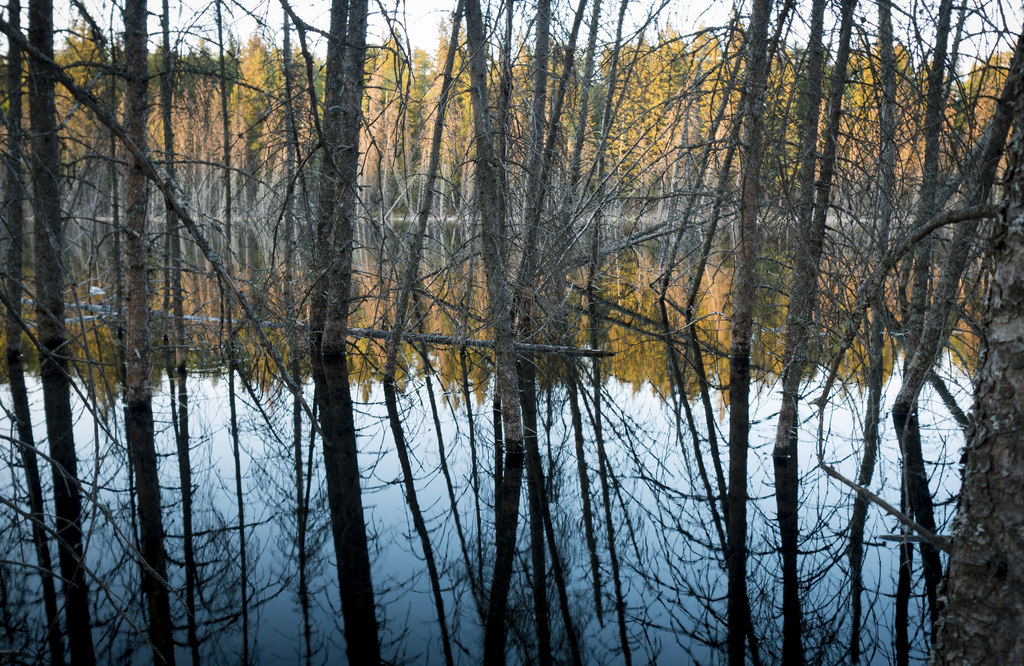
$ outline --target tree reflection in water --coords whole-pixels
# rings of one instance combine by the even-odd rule
[[[603,364],[609,374],[600,391],[604,457],[597,449],[594,394],[567,380],[565,359],[540,357],[537,364],[537,449],[546,536],[550,639],[555,659],[568,662],[573,634],[583,663],[613,663],[622,659],[611,552],[618,563],[625,631],[631,653],[639,661],[715,663],[724,659],[726,580],[721,543],[700,468],[712,469],[705,437],[694,447],[691,434],[708,432],[691,372],[684,378],[695,429],[689,429],[667,374],[664,343],[621,327],[604,331],[605,344],[621,353]],[[248,363],[239,373],[244,389],[236,397],[247,537],[251,655],[258,662],[306,660],[336,664],[345,654],[319,438],[303,423],[303,460],[311,461],[304,554],[309,595],[300,596],[292,396],[284,387],[259,379],[259,363]],[[480,418],[471,439],[466,396],[475,415],[490,409],[487,359],[480,351],[437,348],[422,356],[407,347],[398,397],[418,499],[434,552],[456,662],[475,663],[482,657],[484,589],[493,561],[493,482],[492,433]],[[442,645],[430,582],[407,504],[381,386],[373,379],[375,343],[359,343],[363,365],[353,369],[361,473],[383,655],[399,663],[442,662]],[[231,662],[241,651],[239,562],[227,380],[220,368],[190,372],[189,396],[196,629],[199,651],[207,663]],[[126,457],[113,402],[75,400],[75,432],[88,502],[86,565],[95,584],[93,637],[98,653],[113,661],[142,659],[145,621],[134,555]],[[819,472],[809,446],[801,451],[800,575],[807,657],[818,663],[845,662],[851,624],[848,549],[853,497]],[[780,397],[768,364],[754,363],[762,371],[751,406],[749,589],[752,619],[764,661],[779,660],[781,582],[770,457]],[[42,658],[47,648],[41,578],[35,560],[23,467],[13,431],[4,425],[1,618],[7,631],[3,646],[23,662]],[[899,531],[894,521],[869,507],[864,534],[861,658],[868,663],[888,663],[893,652],[899,548],[879,537]],[[183,528],[170,387],[166,382],[154,400],[174,616],[181,659],[187,657]],[[948,522],[958,481],[952,469],[963,435],[935,398],[921,401],[921,427],[940,526]],[[524,501],[509,608],[509,655],[514,663],[530,663],[537,652],[528,503]],[[826,455],[848,476],[855,478],[861,459],[864,391],[855,381],[828,411]],[[898,505],[901,472],[895,438],[884,423],[873,489]],[[924,659],[928,646],[920,562],[916,556],[909,624],[913,658]],[[42,396],[38,375],[30,372],[25,386],[38,441],[42,441]],[[969,383],[966,373],[948,362],[942,373],[962,395]],[[714,388],[710,395],[716,416],[723,420],[726,399]],[[591,360],[572,359],[576,379],[590,376]],[[889,358],[885,385],[891,394],[900,383]],[[8,409],[18,384],[4,383],[0,401]],[[301,603],[306,603],[311,630],[307,647]],[[802,439],[813,442],[815,423],[803,423]],[[431,397],[425,359],[437,374]],[[712,387],[721,382],[709,357]],[[816,378],[809,379],[804,393],[814,394]],[[313,404],[312,383],[306,383],[306,401]],[[471,386],[462,384],[464,358]]]

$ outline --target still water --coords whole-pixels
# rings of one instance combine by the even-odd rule
[[[723,663],[726,613],[724,559],[686,425],[678,419],[678,396],[667,395],[664,384],[611,375],[603,386],[604,435],[608,454],[607,475],[614,541],[609,545],[587,390],[581,393],[586,458],[604,614],[597,615],[566,383],[553,378],[540,385],[538,435],[558,553],[565,572],[569,614],[578,634],[584,663],[621,663],[609,547],[617,552],[629,643],[635,663]],[[249,652],[257,663],[345,663],[345,648],[319,441],[303,421],[302,456],[309,473],[309,526],[306,540],[309,636],[307,642],[299,590],[292,396],[274,383],[245,390],[240,381],[236,393],[248,563]],[[400,400],[419,498],[437,561],[456,661],[468,664],[482,660],[483,619],[493,553],[493,443],[489,386],[481,379],[471,390],[477,469],[473,471],[468,412],[456,376],[435,377],[432,384],[454,506],[449,493],[425,376],[419,371],[406,380]],[[383,655],[394,663],[443,664],[440,633],[420,544],[407,506],[380,385],[366,379],[354,388],[363,492]],[[74,398],[80,473],[89,492],[84,528],[97,653],[105,663],[147,662],[138,566],[130,554],[134,526],[119,406],[84,399]],[[200,571],[196,618],[202,655],[207,663],[238,663],[242,651],[240,566],[228,382],[221,368],[188,377],[195,542]],[[850,601],[847,553],[852,496],[815,467],[816,414],[803,404],[801,436],[801,573],[806,654],[815,664],[849,661]],[[758,384],[751,411],[748,591],[763,661],[777,663],[781,642],[781,580],[771,455],[779,404],[777,381]],[[8,630],[0,646],[14,663],[43,661],[45,647],[38,575],[27,521],[5,505],[0,523],[4,623]],[[871,506],[865,532],[863,661],[882,664],[892,661],[898,548],[880,537],[900,531],[895,521]],[[154,403],[171,583],[180,595],[171,601],[180,643],[184,642],[181,498],[169,388],[165,379]],[[949,532],[963,434],[928,388],[921,401],[922,435],[940,532]],[[826,457],[849,477],[855,479],[861,454],[865,393],[853,382],[835,396],[825,414]],[[509,660],[525,664],[535,652],[527,505],[524,495],[519,530],[520,553],[510,596]],[[872,489],[893,504],[900,505],[900,458],[890,420],[886,419]],[[13,442],[4,439],[0,494],[26,507],[23,475]],[[923,661],[929,649],[918,558],[910,625],[914,659]],[[548,576],[552,642],[556,659],[569,659],[564,620],[552,575]],[[940,370],[963,409],[969,407],[970,377],[947,359]],[[36,441],[45,442],[40,381],[27,377]],[[705,424],[691,395],[699,429],[728,430],[725,396],[712,392],[717,423]],[[899,386],[898,364],[887,379],[884,415]],[[3,436],[15,436],[7,411],[0,419]],[[816,397],[818,379],[810,378],[802,395]],[[432,363],[443,371],[456,365],[437,355]],[[0,404],[11,407],[9,387],[2,385]],[[700,442],[704,463],[711,469],[707,441]],[[189,662],[188,648],[181,647],[178,663]]]

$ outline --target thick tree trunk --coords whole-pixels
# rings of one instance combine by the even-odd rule
[[[316,237],[310,319],[313,375],[318,399],[319,427],[323,438],[327,492],[340,589],[348,658],[351,663],[377,663],[381,659],[367,534],[361,494],[357,442],[350,386],[346,339],[351,294],[353,235],[357,203],[356,192],[366,49],[367,0],[334,0],[331,6],[330,35],[327,50],[320,209]]]
[[[22,363],[20,356],[8,354],[7,359],[8,376],[19,441],[20,457],[24,468],[29,497],[30,514],[32,518],[33,543],[40,572],[46,621],[46,636],[52,664],[64,664],[64,650],[59,621],[58,607],[53,568],[47,534],[43,494],[31,423],[31,416]]]
[[[20,47],[12,41],[9,45],[7,68],[7,93],[8,97],[5,196],[3,204],[3,220],[7,241],[4,270],[7,276],[1,286],[5,295],[5,356],[19,444],[18,448],[25,474],[32,525],[33,543],[40,572],[46,621],[46,636],[52,664],[64,663],[64,650],[59,621],[57,597],[47,533],[42,486],[31,423],[31,415],[23,368],[21,341],[23,321],[22,316],[24,229],[24,184],[22,176],[22,60]],[[8,12],[13,29],[20,29],[21,0],[9,0]]]
[[[903,379],[893,407],[892,417],[905,457],[912,510],[920,523],[929,530],[935,531],[932,503],[921,448],[917,409],[917,399],[948,336],[950,316],[959,301],[959,283],[971,255],[979,224],[977,220],[968,220],[957,227],[935,288],[930,309],[915,328],[914,346],[908,344]],[[977,205],[987,201],[1013,115],[1013,107],[1020,93],[1022,73],[1024,37],[1018,42],[997,108],[980,145],[975,173],[968,175],[970,186],[967,198],[967,205]],[[942,573],[938,552],[929,544],[922,544],[921,550],[932,621],[937,618],[939,601],[937,589]],[[941,72],[930,84],[940,85]],[[940,26],[948,31],[948,16]],[[938,67],[941,61],[937,59],[932,68]],[[944,47],[943,39],[937,48]]]
[[[1024,267],[1024,107],[1018,94],[1014,112],[1016,128],[1009,148],[1004,207],[993,237],[994,266],[984,321],[983,352],[977,376],[972,432],[965,454],[964,476],[948,578],[944,591],[945,604],[939,624],[932,662],[936,664],[963,664],[1014,663],[1024,661],[1024,603],[1019,593],[1024,581],[1024,543],[1019,536],[1024,530],[1024,451],[1019,433],[1024,432],[1024,409],[1019,398],[1024,390]]]
[[[3,223],[7,242],[4,269],[6,276],[0,285],[9,301],[5,310],[5,353],[8,361],[21,358],[23,271],[22,257],[24,249],[24,184],[22,174],[22,81],[23,68],[21,48],[12,40],[8,47],[6,87],[8,106],[6,114],[7,128],[6,155],[6,169],[4,182]],[[20,30],[21,0],[10,0],[7,8],[13,30]]]
[[[37,333],[40,346],[40,373],[52,470],[60,569],[63,580],[67,626],[71,659],[76,664],[95,663],[84,561],[81,525],[82,507],[71,410],[63,294],[65,275],[62,246],[64,236],[60,201],[58,144],[53,72],[44,64],[30,59],[28,84],[30,121],[32,134],[32,173],[35,219],[35,241],[37,312]],[[53,5],[51,0],[31,0],[29,6],[29,43],[47,58],[53,58]]]

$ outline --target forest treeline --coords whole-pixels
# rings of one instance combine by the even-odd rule
[[[645,560],[633,523],[650,508],[630,501],[614,458],[633,425],[609,396],[611,377],[654,392],[674,410],[669,427],[686,461],[686,488],[650,487],[698,504],[713,591],[698,597],[707,615],[675,638],[730,663],[911,660],[933,649],[935,662],[962,663],[1021,654],[1018,545],[1001,543],[1018,521],[1012,398],[986,372],[1019,383],[1020,179],[1023,60],[1019,7],[989,2],[930,0],[908,8],[887,0],[750,0],[714,25],[672,27],[669,7],[621,0],[454,2],[430,51],[410,46],[399,18],[362,0],[331,0],[328,17],[306,17],[282,0],[279,26],[251,14],[252,35],[232,34],[233,7],[219,0],[185,22],[169,1],[74,6],[55,23],[53,0],[9,0],[3,15],[3,294],[5,347],[3,537],[23,559],[0,562],[5,657],[15,662],[92,663],[135,657],[200,663],[217,632],[241,631],[242,661],[259,661],[254,500],[241,400],[270,423],[282,408],[291,414],[282,484],[305,661],[315,660],[310,561],[324,548],[337,572],[331,592],[351,664],[390,661],[374,559],[379,545],[365,508],[365,407],[379,388],[417,560],[429,584],[434,646],[445,661],[592,662],[606,646],[618,661],[652,658],[647,631],[666,627],[646,614],[629,580],[683,595],[662,573],[684,569],[677,552],[655,566]],[[952,533],[918,408],[925,393],[964,436],[968,474],[1007,464],[1000,487],[966,484],[962,531]],[[234,474],[230,512],[203,506],[195,388],[210,371],[226,379],[226,427]],[[446,562],[417,465],[426,438],[411,425],[408,387],[425,380],[459,557]],[[872,639],[878,582],[864,572],[867,550],[878,547],[871,514],[892,521],[898,563],[890,646]],[[804,487],[814,475],[848,494],[836,546],[811,547],[821,514]],[[463,480],[449,473],[432,377],[468,438],[469,472]],[[105,555],[132,564],[131,583],[104,577],[91,535],[99,511],[117,535]],[[856,436],[845,454],[829,443],[829,409],[857,393]],[[585,553],[574,558],[553,497],[566,477],[573,487],[574,536],[585,535]],[[126,476],[111,500],[91,451],[103,440]],[[553,394],[561,397],[570,466],[558,467],[550,445]],[[975,372],[979,415],[971,422],[950,377]],[[889,441],[898,453],[898,492],[881,486],[876,466]],[[751,583],[752,561],[768,556],[775,567],[763,589]],[[844,583],[825,600],[807,591],[837,569]],[[772,394],[771,437],[756,434],[764,390]],[[768,473],[773,497],[751,498],[751,478]],[[97,424],[91,442],[74,427],[83,408]],[[646,471],[662,464],[630,449],[625,456]],[[208,557],[210,533],[235,556]],[[216,530],[193,525],[206,510],[218,514]],[[983,598],[1000,610],[981,618],[971,607]],[[591,642],[608,624],[611,646]],[[1006,446],[981,462],[968,456]]]

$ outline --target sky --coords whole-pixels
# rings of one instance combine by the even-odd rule
[[[439,28],[451,13],[457,0],[370,0],[370,43],[381,43],[389,33],[383,17],[384,11],[403,27],[412,46],[433,54],[439,42]],[[660,9],[657,29],[671,25],[683,35],[700,27],[725,25],[735,3],[730,0],[631,0],[627,13],[627,26],[639,26],[653,10]],[[1021,32],[1024,13],[1019,0],[965,0],[968,8],[964,52],[989,53],[994,46],[985,34],[995,29],[1007,29],[1015,35]],[[265,41],[280,41],[283,14],[279,0],[225,0],[228,29],[243,43],[260,30]],[[200,37],[215,40],[215,3],[210,0],[169,0],[173,26],[181,30],[182,40],[197,41]],[[931,17],[938,0],[893,0],[896,38],[906,43],[921,38],[930,42],[934,29]],[[303,20],[317,29],[325,31],[329,28],[329,0],[291,0],[291,7]],[[119,25],[120,17],[111,0],[81,0],[101,26]],[[617,0],[602,0],[603,40],[611,40]],[[790,43],[799,43],[806,26],[807,0],[798,2]],[[857,13],[867,32],[873,33],[876,0],[861,0]],[[55,0],[56,24],[67,26],[79,11],[72,8],[72,0]],[[149,0],[151,36],[159,35],[159,0]],[[313,50],[322,54],[325,49],[322,38],[310,34]],[[577,0],[553,0],[554,4],[566,13]],[[998,48],[1009,51],[1013,45],[1005,40]],[[748,11],[749,0],[739,0],[743,11]],[[555,25],[556,30],[568,31],[568,25]],[[517,4],[533,4],[532,0],[516,0]],[[987,23],[977,17],[982,14],[990,16]],[[27,26],[27,17],[23,17],[22,24]],[[960,3],[954,2],[954,13]]]
[[[455,6],[455,0],[370,0],[370,41],[382,41],[387,34],[382,8],[403,27],[413,47],[433,52],[438,44],[439,26],[449,17]],[[638,25],[655,7],[662,6],[660,26],[669,22],[683,30],[688,26],[723,24],[727,19],[733,3],[713,0],[703,3],[684,0],[631,0],[626,21]],[[265,35],[268,39],[280,40],[283,13],[279,0],[225,0],[226,22],[232,32],[244,42],[264,25],[273,32]],[[170,0],[171,23],[196,39],[200,33],[213,40],[215,4],[212,0]],[[290,0],[295,13],[315,28],[326,31],[329,26],[329,0]],[[110,0],[81,0],[101,26],[111,25],[112,4]],[[70,0],[55,0],[55,23],[66,25],[79,14]],[[159,0],[149,0],[151,35],[159,35]],[[602,25],[611,30],[612,24],[611,15],[618,3],[614,0],[604,0]],[[570,0],[553,0],[559,6],[567,6]]]

